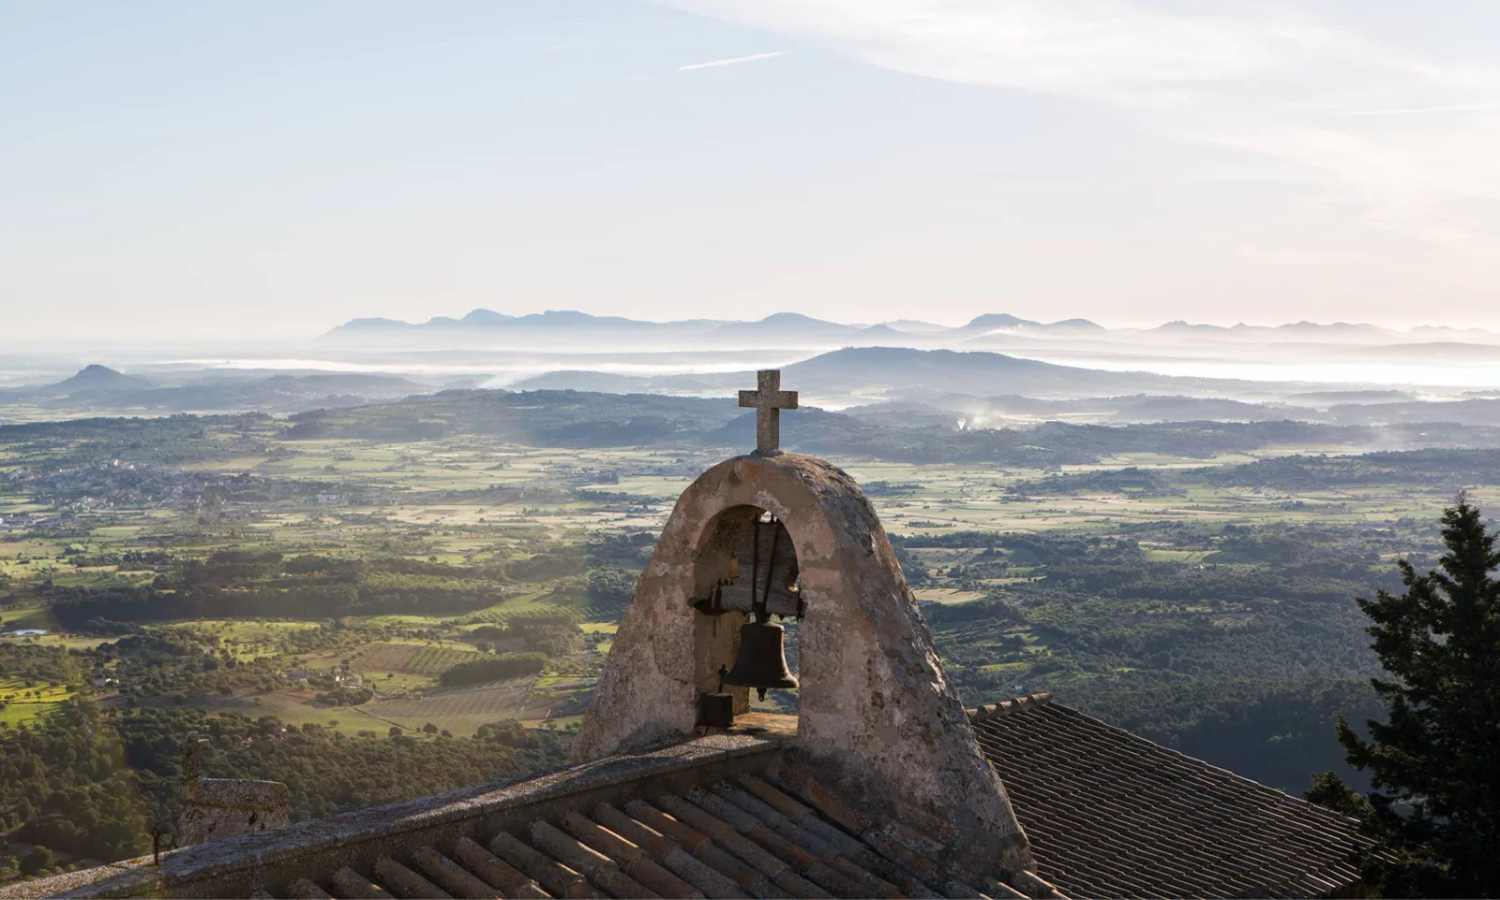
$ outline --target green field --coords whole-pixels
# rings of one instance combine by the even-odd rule
[[[11,727],[32,723],[50,714],[56,704],[68,699],[76,694],[76,690],[67,685],[55,684],[28,684],[18,679],[0,678],[0,722]]]

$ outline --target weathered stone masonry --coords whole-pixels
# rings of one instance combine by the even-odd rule
[[[747,507],[771,513],[784,524],[794,543],[807,612],[800,628],[800,710],[794,752],[816,763],[832,788],[858,806],[915,826],[948,846],[957,858],[980,868],[999,863],[1010,871],[1030,867],[1029,848],[997,775],[981,753],[957,695],[943,674],[933,642],[874,510],[852,478],[826,461],[798,454],[750,455],[731,458],[707,471],[682,494],[668,522],[619,631],[576,748],[580,760],[678,741],[695,733],[698,694],[717,689],[717,669],[735,659],[737,628],[719,626],[716,639],[705,639],[705,618],[690,604],[700,590],[698,556],[710,540],[719,517]]]

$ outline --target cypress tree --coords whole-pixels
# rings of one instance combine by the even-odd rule
[[[1372,623],[1367,630],[1387,675],[1371,682],[1388,708],[1386,721],[1368,721],[1369,739],[1362,738],[1342,719],[1337,732],[1350,764],[1372,773],[1371,820],[1386,851],[1367,860],[1366,873],[1387,895],[1500,897],[1500,584],[1492,576],[1500,556],[1478,510],[1461,494],[1456,505],[1444,511],[1442,536],[1446,550],[1436,570],[1420,575],[1406,560],[1399,563],[1406,592],[1398,596],[1382,591],[1372,600],[1357,600]]]

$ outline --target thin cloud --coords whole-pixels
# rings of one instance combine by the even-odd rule
[[[681,72],[736,65],[765,60],[782,56],[786,51],[774,51],[762,53],[678,66],[677,71]]]
[[[1500,103],[1482,103],[1480,104],[1464,104],[1402,107],[1349,111],[1345,115],[1356,116],[1396,116],[1435,113],[1479,113],[1500,111]]]
[[[1310,204],[1343,204],[1342,228],[1361,229],[1382,242],[1399,235],[1428,247],[1463,248],[1465,256],[1448,260],[1450,271],[1470,272],[1500,252],[1500,218],[1492,210],[1500,190],[1491,176],[1500,148],[1500,123],[1487,114],[1500,92],[1500,66],[1476,52],[1460,59],[1435,40],[1423,40],[1422,10],[1411,6],[1406,30],[1376,29],[1353,8],[1335,2],[1163,4],[1147,0],[760,0],[753,5],[727,0],[666,0],[683,9],[809,41],[875,66],[932,79],[1018,91],[1067,103],[1108,107],[1129,115],[1143,128],[1177,143],[1245,153],[1243,163],[1268,178],[1300,180]]]

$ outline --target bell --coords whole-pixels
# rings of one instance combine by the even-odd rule
[[[788,669],[783,646],[784,628],[776,624],[750,622],[741,627],[741,639],[738,656],[733,669],[722,679],[726,684],[756,688],[759,697],[764,700],[766,689],[794,689],[798,687],[798,680]]]

